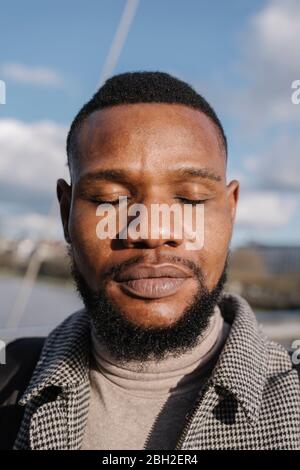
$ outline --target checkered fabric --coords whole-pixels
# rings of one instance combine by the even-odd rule
[[[300,449],[300,385],[297,371],[293,369],[291,359],[283,347],[271,341],[260,331],[253,312],[247,302],[239,296],[225,292],[219,305],[223,316],[232,326],[225,345],[212,374],[197,400],[177,445],[178,449],[194,450],[203,449]],[[20,404],[26,407],[24,417],[15,444],[14,449],[80,449],[87,420],[89,400],[89,376],[90,322],[88,314],[83,310],[72,315],[53,331],[47,339],[30,384],[20,400]]]

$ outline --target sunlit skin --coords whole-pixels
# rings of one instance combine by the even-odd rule
[[[208,290],[214,288],[222,273],[229,247],[237,205],[239,185],[237,181],[226,182],[226,161],[218,132],[213,122],[200,111],[178,104],[141,103],[115,106],[94,112],[84,122],[77,135],[77,149],[71,165],[71,187],[63,180],[58,181],[57,190],[66,241],[71,244],[75,261],[81,273],[92,290],[96,291],[105,279],[105,272],[113,266],[141,255],[145,262],[151,264],[162,264],[169,255],[192,261],[201,268]],[[95,213],[100,202],[117,200],[119,196],[128,196],[128,203],[144,203],[150,209],[151,203],[184,204],[188,200],[201,200],[204,204],[205,217],[204,246],[198,250],[187,250],[185,237],[175,240],[170,233],[164,237],[164,227],[157,227],[160,237],[151,238],[150,229],[147,237],[134,240],[129,237],[124,240],[100,240],[96,234],[96,226],[99,220]],[[168,327],[178,320],[193,299],[199,286],[192,273],[186,278],[179,289],[172,295],[156,299],[137,298],[125,292],[115,280],[108,278],[106,285],[106,295],[127,319],[134,324],[144,327]]]

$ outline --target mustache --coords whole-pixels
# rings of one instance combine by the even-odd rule
[[[103,274],[103,278],[106,279],[114,278],[122,274],[127,268],[144,263],[152,265],[153,264],[160,264],[167,263],[188,268],[192,275],[198,279],[204,280],[202,269],[195,263],[192,260],[183,258],[178,256],[167,256],[167,255],[156,257],[152,257],[140,255],[131,258],[123,262],[116,264],[110,268],[106,270]]]

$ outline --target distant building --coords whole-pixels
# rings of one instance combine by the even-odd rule
[[[300,273],[300,246],[278,246],[256,245],[255,247],[257,251],[262,258],[267,271],[271,274],[293,274]]]
[[[247,265],[250,270],[255,259],[259,259],[261,267],[258,271],[273,275],[296,274],[300,274],[300,246],[278,246],[272,245],[272,246],[253,243],[247,246],[239,248],[234,251],[235,262],[235,266],[247,271]],[[249,258],[247,264],[245,262],[247,254]],[[244,267],[240,264],[245,264]],[[256,260],[256,265],[258,264]]]

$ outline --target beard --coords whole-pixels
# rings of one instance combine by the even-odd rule
[[[71,261],[71,271],[78,292],[92,321],[92,327],[97,339],[119,362],[124,363],[128,361],[162,360],[168,354],[179,355],[191,349],[196,345],[207,328],[211,317],[221,297],[222,292],[227,279],[227,259],[222,273],[215,287],[209,291],[205,283],[201,269],[192,261],[176,257],[168,257],[167,261],[182,264],[189,267],[198,283],[197,292],[178,320],[173,324],[167,327],[153,328],[136,325],[127,320],[120,309],[116,308],[105,294],[105,282],[97,292],[93,291],[88,285],[75,262],[71,249],[68,249]],[[141,261],[141,256],[114,267],[109,274],[120,272],[123,268]]]

